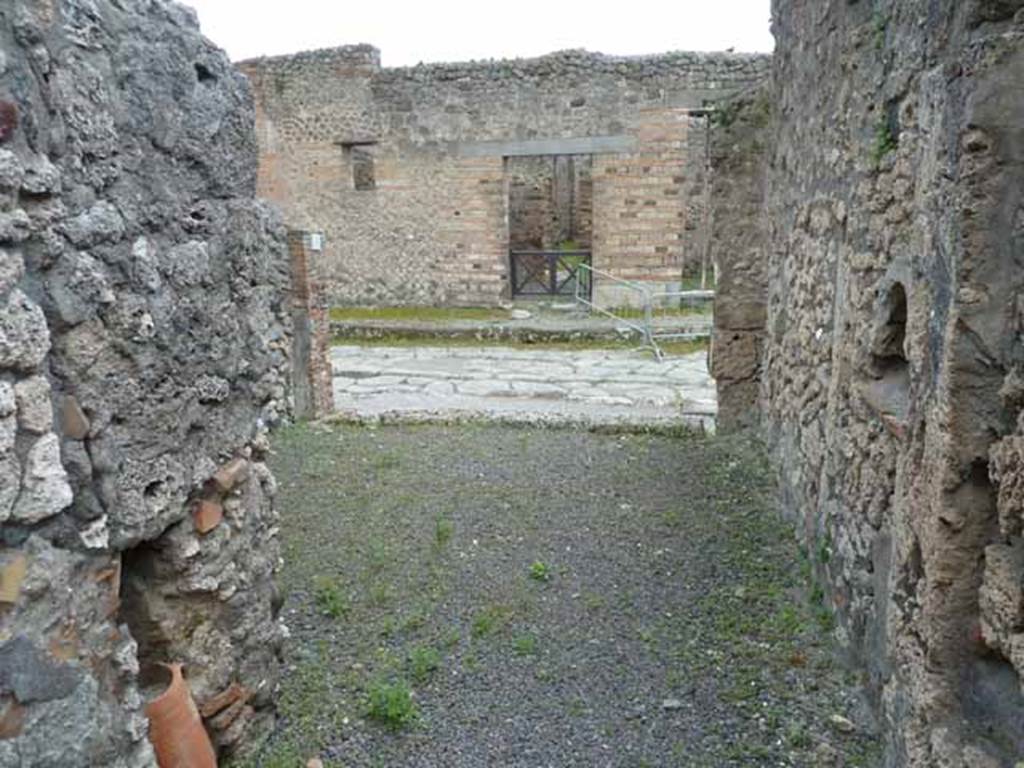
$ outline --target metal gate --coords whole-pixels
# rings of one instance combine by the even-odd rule
[[[586,270],[590,267],[591,252],[582,250],[545,251],[540,250],[510,251],[510,269],[512,297],[564,297],[571,298],[582,293],[589,297],[591,288]]]

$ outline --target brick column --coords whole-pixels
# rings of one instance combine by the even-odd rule
[[[288,237],[292,281],[293,355],[293,392],[295,417],[301,419],[315,418],[330,414],[334,410],[332,376],[329,356],[330,346],[330,331],[329,312],[322,289],[311,275],[310,262],[314,252],[309,248],[310,234],[292,229]]]

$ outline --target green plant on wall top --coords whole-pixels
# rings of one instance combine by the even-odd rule
[[[873,28],[873,37],[876,50],[880,51],[884,49],[886,41],[888,24],[889,20],[887,16],[880,12],[876,11],[873,16],[872,22]]]
[[[874,142],[872,148],[872,165],[876,170],[880,166],[881,162],[886,156],[897,148],[898,144],[898,139],[887,117],[884,114],[879,120],[875,127]]]

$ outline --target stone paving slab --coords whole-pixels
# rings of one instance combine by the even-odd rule
[[[340,416],[357,420],[426,421],[486,418],[494,421],[596,426],[683,426],[712,431],[717,407],[715,389],[703,351],[658,362],[647,352],[620,350],[535,350],[507,347],[398,347],[343,345],[331,349],[336,411]]]

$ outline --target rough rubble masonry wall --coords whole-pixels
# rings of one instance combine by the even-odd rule
[[[768,436],[781,465],[784,497],[829,585],[840,619],[839,632],[862,665],[883,717],[891,765],[979,768],[1016,765],[1024,751],[1024,599],[1024,417],[1024,72],[1024,2],[1017,0],[774,0],[774,104],[778,117],[768,178],[769,296],[763,390]]]
[[[717,429],[723,432],[755,425],[759,419],[759,387],[766,312],[766,230],[763,204],[766,160],[771,134],[771,104],[767,85],[739,97],[720,103],[712,119],[710,155],[710,240],[706,245],[717,274],[711,356],[711,371],[716,383],[718,399]]]
[[[272,575],[278,560],[273,480],[263,462],[267,428],[286,410],[289,353],[288,264],[282,227],[253,197],[257,173],[253,107],[247,84],[222,54],[201,37],[192,11],[167,0],[7,0],[0,13],[0,766],[153,766],[142,698],[167,683],[156,662],[182,661],[215,742],[230,746],[266,708],[275,683],[279,637]]]
[[[257,131],[261,150],[260,193],[280,204],[290,227],[327,234],[319,275],[333,303],[492,304],[508,296],[507,176],[504,157],[520,152],[544,154],[535,142],[552,139],[563,143],[546,151],[572,155],[562,140],[614,137],[628,142],[612,152],[593,155],[593,248],[595,265],[623,277],[677,286],[685,264],[699,263],[686,243],[699,227],[703,216],[691,215],[703,191],[699,178],[704,166],[705,142],[704,119],[688,111],[745,89],[767,77],[768,56],[680,53],[622,59],[572,50],[535,59],[380,68],[378,51],[370,46],[351,46],[241,63],[257,93]],[[357,189],[368,161],[373,163],[374,185]]]

